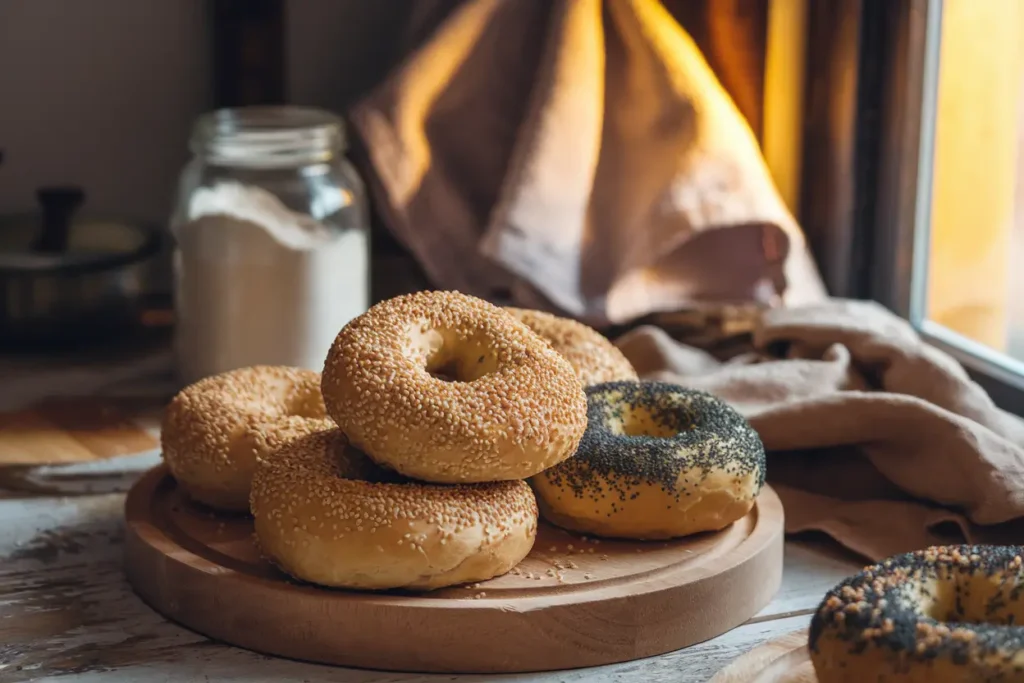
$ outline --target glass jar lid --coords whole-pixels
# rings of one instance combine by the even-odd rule
[[[258,168],[273,168],[292,167],[328,161],[343,150],[345,145],[344,124],[339,116],[322,109],[285,105],[281,106],[260,106],[220,109],[201,116],[195,124],[190,143],[191,150],[209,163],[235,167]]]

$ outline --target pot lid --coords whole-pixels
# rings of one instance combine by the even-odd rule
[[[158,249],[160,240],[157,231],[135,222],[113,218],[78,216],[77,209],[84,201],[84,194],[79,188],[41,188],[37,194],[42,209],[39,214],[23,214],[0,216],[0,272],[21,273],[110,269],[136,262],[152,254]]]

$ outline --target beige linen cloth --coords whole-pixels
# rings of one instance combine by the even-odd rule
[[[753,134],[688,35],[657,0],[425,0],[410,20],[409,33],[428,37],[349,115],[368,155],[367,178],[385,225],[421,263],[432,285],[503,300],[505,290],[517,305],[551,309],[599,326],[656,319],[662,328],[640,327],[617,341],[643,375],[713,391],[739,408],[759,431],[769,451],[769,479],[784,500],[788,532],[821,531],[870,559],[945,541],[1013,539],[1011,521],[1024,516],[1024,425],[997,408],[951,359],[924,345],[904,322],[869,304],[827,300],[798,225],[780,200]],[[668,320],[678,312],[707,310],[707,305],[740,311],[782,304],[764,314],[753,333],[753,350],[722,361],[670,338]],[[435,9],[455,5],[432,32],[422,28]]]
[[[818,300],[825,294],[801,232],[775,189],[753,133],[689,36],[657,0],[466,0],[458,5],[379,87],[349,111],[350,120],[368,153],[367,180],[386,226],[420,263],[433,286],[504,300],[509,292],[512,303],[559,311],[597,325],[624,323],[650,313],[682,308],[694,301],[782,301],[789,304]],[[420,34],[425,8],[410,20],[410,34]]]
[[[644,325],[615,340],[643,377],[670,381],[711,392],[740,410],[758,431],[768,451],[768,479],[784,502],[787,532],[821,531],[872,561],[932,544],[954,542],[1024,543],[1024,496],[1024,421],[1000,409],[950,356],[923,342],[909,324],[875,303],[832,299],[820,304],[770,310],[761,315],[752,332],[752,350],[720,362],[704,351],[678,343],[661,329]]]

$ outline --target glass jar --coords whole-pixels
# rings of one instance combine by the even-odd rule
[[[193,156],[181,174],[177,203],[171,223],[175,242],[174,257],[175,349],[179,380],[185,383],[239,367],[267,364],[322,370],[326,354],[341,328],[370,305],[370,238],[364,183],[343,155],[346,144],[342,119],[324,110],[286,106],[222,109],[203,116],[196,122],[190,144]]]

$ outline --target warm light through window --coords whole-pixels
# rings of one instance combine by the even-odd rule
[[[989,347],[1024,359],[1024,171],[1024,23],[1024,3],[1019,0],[945,0],[943,7],[937,102],[926,306],[927,318]]]

